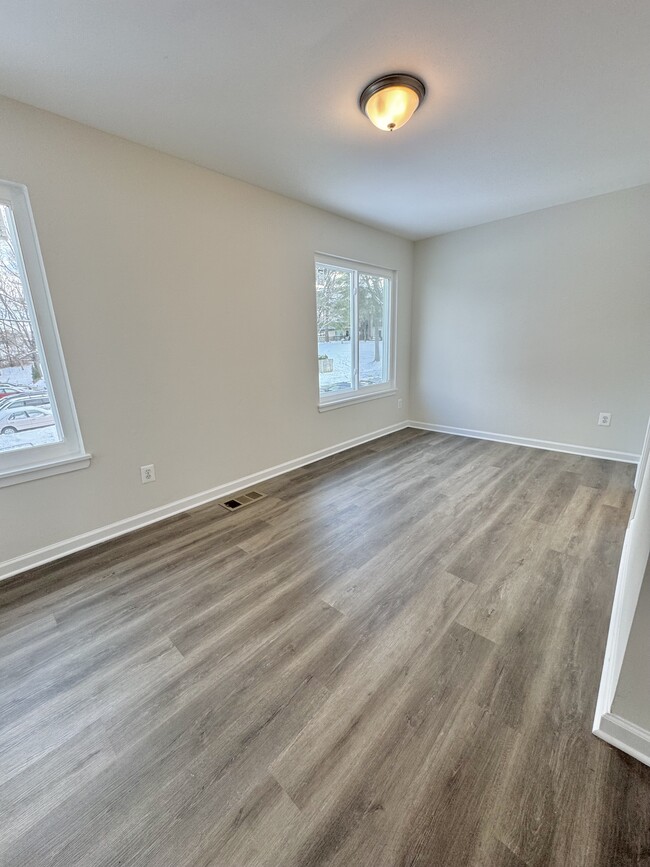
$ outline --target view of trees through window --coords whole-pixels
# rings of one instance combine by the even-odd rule
[[[339,267],[323,263],[316,264],[317,324],[318,356],[320,390],[322,397],[384,384],[389,380],[388,352],[389,318],[391,281],[389,277],[352,268]]]
[[[23,276],[24,272],[11,207],[0,203],[0,453],[31,446],[53,443],[62,441],[50,404],[50,394],[38,345],[35,320]]]

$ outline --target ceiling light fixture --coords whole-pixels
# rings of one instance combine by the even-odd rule
[[[359,98],[359,105],[361,110],[377,128],[389,132],[404,126],[419,107],[426,93],[426,87],[421,80],[409,74],[399,73],[383,76],[373,81],[365,87]]]

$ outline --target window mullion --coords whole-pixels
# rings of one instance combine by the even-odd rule
[[[392,320],[393,312],[391,307],[392,297],[392,279],[386,279],[384,286],[384,303],[382,327],[382,337],[384,345],[382,363],[384,380],[388,382],[391,378],[390,360],[392,356],[392,334],[390,324]]]

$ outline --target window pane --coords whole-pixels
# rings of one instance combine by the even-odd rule
[[[0,203],[0,453],[28,447],[61,442],[62,436],[54,415],[49,409],[50,405],[42,404],[47,412],[31,418],[24,412],[21,417],[10,418],[22,395],[48,397],[51,393],[27,287],[24,283],[24,268],[20,254],[12,212],[9,206]]]
[[[358,287],[359,309],[358,315],[359,329],[359,388],[380,384],[388,381],[388,350],[386,337],[388,330],[386,326],[388,309],[387,300],[389,296],[390,280],[385,277],[360,272],[358,278]]]
[[[352,316],[351,309],[352,287],[352,272],[335,268],[317,263],[316,275],[319,383],[322,396],[350,390],[353,384],[352,345]]]

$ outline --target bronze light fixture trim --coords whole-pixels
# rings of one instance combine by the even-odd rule
[[[359,97],[359,105],[361,110],[377,128],[390,132],[403,126],[420,106],[426,94],[426,86],[419,78],[407,73],[393,73],[381,77],[373,81],[366,86]]]

